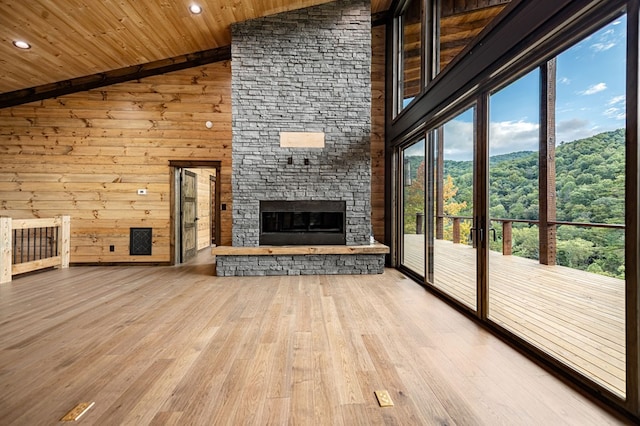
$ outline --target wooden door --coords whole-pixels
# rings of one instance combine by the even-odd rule
[[[211,234],[210,232],[211,240],[211,244],[215,246],[217,243],[216,235],[217,229],[217,220],[216,207],[217,203],[216,201],[217,197],[216,186],[216,176],[212,175],[210,177],[210,220]]]
[[[196,174],[187,170],[183,170],[181,174],[181,250],[182,262],[186,262],[195,256],[197,252],[197,184],[197,178]]]

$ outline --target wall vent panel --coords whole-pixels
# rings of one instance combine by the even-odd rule
[[[130,228],[130,255],[152,255],[152,228]]]

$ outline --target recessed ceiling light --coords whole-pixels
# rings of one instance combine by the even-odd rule
[[[193,14],[200,14],[202,11],[202,7],[197,4],[191,4],[189,7],[190,12]]]
[[[15,40],[14,42],[13,40],[13,45],[18,48],[23,49],[30,49],[31,47],[32,46],[28,43],[24,41],[20,40]]]

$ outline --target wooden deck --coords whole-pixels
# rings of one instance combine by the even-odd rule
[[[235,425],[342,425],[407,424],[528,425],[553,424],[599,425],[632,423],[591,401],[395,270],[372,276],[213,277],[208,251],[197,259],[206,263],[171,267],[77,267],[18,278],[0,287],[0,425],[54,424],[79,402],[96,402],[79,422],[86,425],[146,424]],[[389,391],[395,407],[380,408],[373,393],[381,388]]]
[[[624,302],[625,284],[623,280],[603,276],[560,266],[541,265],[536,261],[514,256],[504,256],[496,252],[491,252],[489,270],[489,318],[581,373],[622,397],[625,393],[625,306]],[[475,271],[475,250],[466,245],[437,240],[434,250],[434,285],[463,303],[474,308],[476,304]],[[420,235],[406,235],[405,240],[406,247],[405,264],[417,272],[424,271],[423,241]]]

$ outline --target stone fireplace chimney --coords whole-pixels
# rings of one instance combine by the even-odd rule
[[[371,90],[370,81],[371,49],[371,22],[370,1],[356,0],[341,0],[331,3],[243,22],[232,26],[233,156],[232,160],[233,220],[233,246],[248,247],[259,246],[260,231],[260,201],[318,201],[345,202],[345,245],[369,244],[371,230],[370,171]],[[300,148],[280,147],[280,135],[284,132],[311,132],[324,134],[324,148]]]

